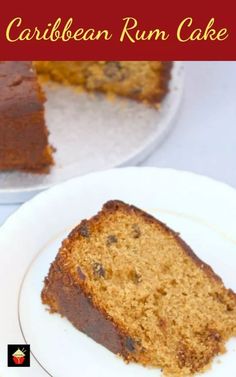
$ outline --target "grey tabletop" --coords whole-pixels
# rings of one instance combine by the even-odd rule
[[[206,175],[229,184],[236,188],[236,73],[236,62],[185,62],[185,88],[182,103],[175,126],[172,132],[168,137],[141,165],[144,166],[153,166],[186,170],[201,174]],[[20,205],[0,205],[0,225],[4,222],[7,217],[17,209]]]

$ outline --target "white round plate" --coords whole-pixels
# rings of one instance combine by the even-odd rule
[[[107,200],[118,199],[131,203],[149,212],[166,223],[181,234],[183,238],[196,252],[199,257],[211,265],[218,274],[222,276],[226,286],[236,290],[236,276],[235,272],[236,258],[236,191],[224,184],[190,173],[165,169],[149,168],[121,168],[91,174],[70,180],[40,194],[25,204],[7,220],[0,230],[0,301],[1,305],[0,318],[0,377],[12,376],[57,377],[78,376],[95,377],[152,377],[162,375],[158,369],[150,369],[134,364],[127,365],[115,355],[77,330],[65,319],[56,314],[49,314],[41,302],[40,295],[43,285],[43,281],[63,239],[73,227],[84,218],[88,218],[96,213]],[[236,377],[236,339],[231,339],[227,345],[227,353],[215,360],[211,369],[203,375],[207,377]],[[28,342],[32,351],[30,368],[6,368],[7,344],[20,344]]]
[[[159,110],[147,106],[141,103],[117,97],[111,101],[103,95],[94,95],[76,92],[73,88],[52,85],[46,86],[47,99],[45,112],[46,120],[50,133],[50,142],[56,149],[55,156],[55,165],[51,170],[50,174],[28,174],[20,172],[14,172],[0,173],[0,203],[19,203],[25,201],[40,191],[53,185],[74,177],[94,171],[109,169],[116,166],[133,165],[145,159],[158,144],[162,142],[174,125],[174,120],[181,101],[183,89],[183,65],[179,62],[175,62],[173,66],[169,92],[163,101]]]

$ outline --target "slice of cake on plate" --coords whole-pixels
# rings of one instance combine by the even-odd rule
[[[236,295],[230,290],[225,288],[222,281],[209,266],[200,260],[179,236],[165,225],[143,211],[119,201],[110,201],[105,204],[101,212],[90,220],[83,220],[64,241],[55,260],[52,264],[42,292],[42,302],[49,306],[50,312],[56,312],[68,318],[74,326],[114,353],[121,355],[126,361],[133,361],[149,366],[162,368],[166,376],[186,376],[205,370],[210,364],[213,357],[225,351],[225,342],[231,337],[236,335]]]

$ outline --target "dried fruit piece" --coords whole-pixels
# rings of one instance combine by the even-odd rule
[[[138,225],[137,224],[133,224],[132,227],[132,234],[133,238],[139,238],[141,235],[141,231]]]
[[[107,238],[107,246],[109,246],[113,244],[118,242],[118,240],[116,236],[114,235],[109,235]]]
[[[86,221],[82,222],[79,228],[79,231],[80,235],[86,238],[89,238],[90,236],[89,229]]]
[[[142,276],[139,272],[135,271],[133,277],[134,282],[137,284],[141,282],[142,280]]]
[[[125,340],[125,348],[130,352],[134,352],[135,350],[135,342],[131,337],[127,337]]]
[[[120,62],[118,61],[107,61],[104,67],[104,73],[107,78],[111,80],[121,81],[125,79],[126,77],[126,75],[124,71]]]
[[[93,271],[95,276],[98,277],[105,277],[105,270],[102,264],[97,262],[94,262],[93,265]]]
[[[85,280],[86,276],[81,269],[79,265],[77,268],[78,275],[81,280]]]

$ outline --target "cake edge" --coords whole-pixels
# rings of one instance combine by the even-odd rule
[[[41,143],[36,152],[33,147],[33,142],[39,144],[36,139],[31,143],[27,139],[21,136],[22,141],[17,151],[23,155],[24,162],[18,160],[13,153],[9,156],[9,145],[1,141],[0,150],[1,159],[0,164],[0,172],[7,172],[18,171],[41,174],[46,174],[50,172],[50,169],[55,163],[53,156],[55,149],[49,142],[49,132],[45,118],[45,103],[46,99],[45,94],[31,61],[1,61],[1,70],[0,74],[1,84],[5,84],[5,88],[12,87],[17,87],[25,82],[32,86],[27,88],[30,98],[30,104],[27,103],[29,111],[25,111],[25,103],[19,107],[19,116],[11,112],[15,104],[13,94],[10,102],[8,97],[5,108],[2,106],[0,118],[0,127],[4,128],[7,122],[10,129],[16,133],[18,131],[20,123],[26,124],[37,123],[38,134],[41,138]],[[12,82],[5,79],[9,73],[8,69],[13,70],[13,75]],[[24,125],[23,132],[29,132]],[[30,106],[34,106],[34,111],[30,110]],[[32,158],[26,157],[28,153]],[[17,95],[21,101],[18,91]],[[27,140],[27,143],[23,142]]]

